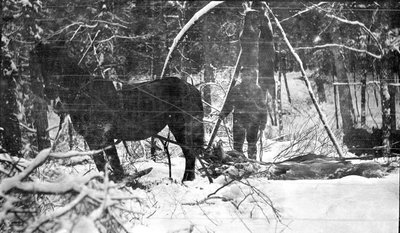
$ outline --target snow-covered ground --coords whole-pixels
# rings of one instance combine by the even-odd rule
[[[341,179],[331,180],[269,180],[265,178],[251,178],[240,183],[235,182],[217,191],[226,181],[224,177],[217,178],[213,184],[209,184],[208,180],[199,176],[193,182],[186,182],[184,186],[178,182],[172,182],[165,178],[168,174],[168,167],[164,164],[147,162],[135,165],[141,170],[150,166],[154,168],[150,174],[140,179],[141,183],[149,185],[150,188],[146,191],[136,189],[136,192],[141,192],[153,205],[144,216],[142,224],[133,227],[132,232],[173,232],[192,228],[194,232],[303,232],[307,233],[318,232],[335,233],[342,232],[385,233],[398,232],[399,226],[399,173],[395,172],[381,179],[372,179],[356,176],[348,176]],[[184,158],[177,157],[173,159],[173,179],[179,179],[182,175]],[[273,205],[280,214],[280,222],[275,215],[268,203]]]
[[[366,178],[358,176],[348,176],[340,179],[326,180],[269,180],[265,177],[256,177],[234,182],[229,185],[224,186],[228,181],[222,176],[218,178],[211,185],[207,179],[197,174],[196,180],[181,185],[184,168],[184,158],[177,156],[178,152],[170,148],[170,152],[174,155],[172,159],[172,177],[174,181],[168,179],[168,167],[166,163],[147,161],[142,160],[124,164],[126,168],[133,166],[139,170],[154,167],[151,173],[138,179],[142,188],[133,189],[127,188],[130,196],[141,197],[144,202],[141,209],[137,209],[137,205],[126,200],[124,208],[132,211],[145,212],[140,223],[124,221],[126,229],[132,232],[252,232],[339,233],[343,232],[356,233],[394,233],[399,231],[399,170],[395,171],[383,178]],[[305,132],[305,126],[319,124],[313,109],[307,103],[306,99],[308,95],[301,80],[297,79],[297,74],[288,74],[289,86],[292,93],[293,105],[305,107],[299,112],[291,111],[290,127],[284,127],[284,134]],[[264,139],[263,161],[269,162],[274,161],[276,155],[293,143],[289,141],[280,142]],[[322,107],[332,120],[334,114],[332,101]],[[85,163],[81,168],[73,167],[81,172],[89,170]],[[223,138],[225,150],[229,148],[227,138]],[[119,148],[120,155],[125,153],[123,149]],[[284,97],[285,106],[290,106]],[[317,153],[313,148],[306,148],[311,151]],[[326,134],[324,130],[316,133]],[[94,168],[92,160],[90,167]]]

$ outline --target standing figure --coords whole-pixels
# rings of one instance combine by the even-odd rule
[[[251,70],[247,68],[242,68],[241,73],[241,83],[234,86],[228,95],[225,105],[220,114],[220,118],[223,119],[233,111],[233,133],[234,149],[243,153],[243,144],[246,137],[248,144],[248,158],[252,159],[256,159],[257,149],[256,145],[258,138],[258,134],[259,130],[264,130],[267,118],[267,108],[265,100],[265,95],[256,81],[256,74],[252,74]]]

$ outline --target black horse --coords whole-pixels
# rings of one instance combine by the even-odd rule
[[[111,149],[107,149],[105,152],[112,168],[114,177],[121,178],[124,174],[114,144],[114,139],[131,141],[144,139],[156,135],[167,125],[181,147],[186,160],[186,164],[183,181],[195,179],[195,158],[202,151],[204,138],[203,125],[203,110],[201,94],[195,87],[176,77],[168,77],[158,80],[131,85],[123,85],[122,90],[116,90],[112,81],[100,78],[95,78],[79,66],[74,60],[69,57],[65,45],[61,43],[45,44],[40,43],[31,52],[32,64],[43,78],[45,95],[50,99],[59,97],[65,112],[70,114],[74,127],[84,138],[91,149],[99,149],[111,145]],[[105,159],[101,153],[93,157],[98,170],[104,171]]]

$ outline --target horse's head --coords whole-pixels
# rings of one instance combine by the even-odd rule
[[[63,88],[62,86],[63,80],[64,68],[63,63],[66,58],[65,47],[65,42],[48,43],[44,43],[40,42],[30,53],[31,59],[31,66],[33,71],[33,75],[43,78],[44,89],[44,93],[46,97],[50,99],[54,99],[58,97]]]
[[[35,73],[43,78],[44,90],[45,96],[49,99],[55,99],[59,97],[64,100],[71,101],[83,85],[88,82],[89,77],[89,73],[80,68],[75,60],[68,53],[68,49],[65,41],[58,41],[60,42],[46,43],[40,43],[31,51],[31,61],[34,68],[32,69],[37,71]]]

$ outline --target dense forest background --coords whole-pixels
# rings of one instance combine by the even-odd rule
[[[46,130],[48,126],[44,119],[48,103],[44,103],[41,77],[37,77],[29,64],[29,52],[39,41],[67,41],[70,55],[79,61],[79,65],[94,75],[119,81],[138,80],[142,79],[149,80],[159,78],[165,58],[175,36],[188,20],[208,2],[200,1],[45,1],[7,1],[2,2],[2,93],[2,124],[10,120],[22,124],[22,145],[16,126],[10,126],[15,138],[12,143],[23,146],[22,153],[26,154],[32,147],[36,151],[44,148],[49,145]],[[270,6],[283,26],[288,38],[296,49],[306,69],[315,71],[312,76],[319,86],[317,90],[323,91],[323,85],[329,82],[366,82],[367,75],[372,75],[374,80],[381,81],[381,63],[384,70],[388,70],[385,82],[393,84],[398,82],[398,31],[399,25],[398,3],[389,1],[382,3],[352,3],[304,4],[293,2],[270,2]],[[167,69],[166,75],[178,75],[182,78],[187,79],[200,74],[202,83],[213,82],[215,72],[234,66],[239,52],[239,37],[243,27],[244,11],[243,2],[236,1],[221,4],[203,17],[188,31],[173,54]],[[345,132],[356,125],[365,125],[365,114],[355,115],[355,107],[348,101],[350,96],[350,87],[338,87],[343,128]],[[279,73],[281,54],[285,54],[285,71],[298,71],[299,67],[283,42],[281,35],[274,29],[274,39],[276,53],[269,56],[276,56],[275,71]],[[391,128],[396,130],[395,107],[396,85],[388,85],[388,91],[393,97],[389,103],[392,115]],[[210,87],[204,87],[204,100],[210,104],[211,98]],[[259,3],[255,2],[253,8],[261,8]],[[211,110],[207,104],[206,112],[210,114]],[[17,118],[5,115],[13,113]]]
[[[269,77],[268,102],[270,108],[267,127],[260,143],[261,150],[276,152],[268,163],[297,156],[317,156],[317,170],[325,173],[321,177],[328,179],[368,170],[368,177],[382,177],[384,172],[398,166],[400,139],[399,85],[400,3],[396,1],[372,2],[357,2],[227,1],[216,6],[197,20],[188,30],[173,51],[163,76],[177,76],[201,90],[204,103],[206,142],[217,119],[237,65],[256,67],[260,78],[263,74],[262,67],[274,73]],[[39,44],[64,42],[68,57],[93,76],[125,84],[160,79],[167,56],[176,36],[193,16],[207,5],[207,1],[87,0],[3,0],[1,19],[0,146],[0,228],[13,232],[33,232],[59,229],[73,229],[81,220],[86,227],[74,232],[98,232],[98,225],[103,225],[102,232],[121,232],[124,228],[121,219],[132,225],[140,225],[145,212],[149,220],[156,211],[151,209],[157,204],[156,198],[135,198],[147,190],[175,188],[165,196],[186,195],[186,192],[213,191],[206,199],[231,184],[220,180],[219,186],[184,187],[175,183],[168,183],[155,179],[146,183],[135,183],[135,190],[111,185],[106,174],[93,174],[93,160],[83,161],[88,154],[81,151],[60,155],[55,140],[59,128],[61,133],[58,140],[75,138],[75,149],[87,149],[81,137],[67,135],[68,120],[59,126],[59,118],[54,112],[54,101],[46,98],[43,78],[33,60],[32,49]],[[260,217],[267,208],[273,212],[269,215],[279,219],[279,214],[264,191],[269,189],[267,182],[259,182],[263,190],[241,180],[244,176],[238,169],[240,189],[229,190],[228,198],[214,198],[233,203],[236,211],[249,202],[250,196],[256,196]],[[359,159],[359,155],[383,155],[397,158],[397,164],[383,171],[381,164],[369,164],[361,168],[354,166],[350,168],[331,158],[337,157],[338,147],[344,150],[351,159]],[[140,158],[146,157],[151,146],[125,143],[118,148],[118,152],[124,151],[124,166],[136,172]],[[218,135],[226,150],[231,142],[231,119],[222,123]],[[241,169],[257,170],[264,162],[246,161]],[[333,135],[340,140],[335,149],[325,132],[334,129]],[[187,206],[195,208],[206,201],[194,198]],[[318,106],[325,112],[327,119],[322,125],[317,110]],[[266,41],[263,32],[266,27],[271,24],[272,34]],[[291,163],[302,176],[305,164]],[[256,178],[275,178],[263,171],[256,174]],[[168,143],[158,144],[158,151],[165,149],[169,156]],[[179,159],[177,149],[169,144],[171,155]],[[333,164],[339,169],[330,174],[324,169]],[[117,217],[110,209],[116,203],[120,204]],[[252,212],[256,207],[252,206],[241,212]],[[161,218],[169,220],[170,212],[166,212]],[[313,187],[306,193],[314,193],[318,185]],[[162,199],[166,207],[170,211],[170,203]],[[209,213],[219,209],[211,205]],[[69,150],[73,147],[65,144],[63,149]],[[323,193],[322,203],[325,197],[335,195]],[[247,187],[251,194],[243,194]],[[50,154],[54,159],[45,161]],[[81,159],[67,160],[75,156]],[[252,46],[243,46],[244,41]],[[245,48],[256,49],[249,52]]]

